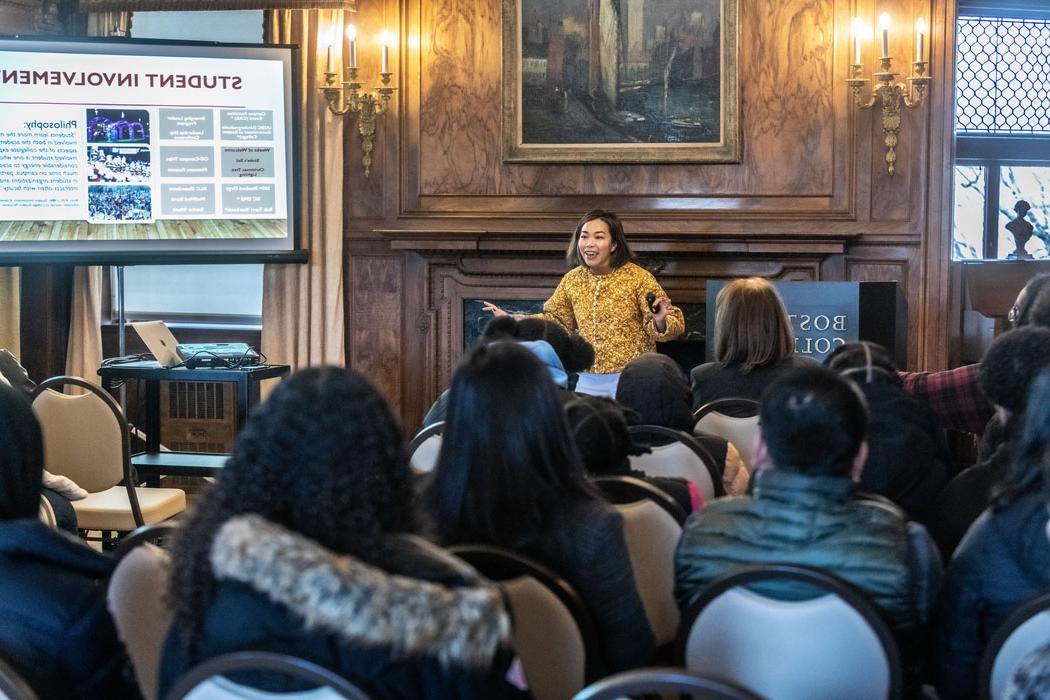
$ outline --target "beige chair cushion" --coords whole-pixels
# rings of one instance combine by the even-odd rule
[[[693,481],[706,503],[715,498],[715,488],[709,471],[703,460],[685,444],[675,441],[666,445],[653,447],[649,453],[630,457],[631,468],[641,471],[650,476],[683,478]]]
[[[674,561],[675,551],[683,529],[673,517],[653,501],[644,500],[633,503],[616,505],[616,509],[624,517],[624,533],[636,585],[651,628],[658,645],[667,644],[675,640],[679,622],[679,613],[674,594]]]
[[[694,428],[694,433],[699,431],[718,436],[732,443],[738,451],[746,467],[751,470],[753,466],[753,451],[755,438],[758,433],[758,416],[744,417],[734,417],[711,411],[697,422]]]
[[[72,502],[76,512],[79,528],[91,530],[130,531],[137,527],[130,510],[130,505],[126,488],[122,485],[110,488],[104,491],[89,494],[87,498]],[[160,522],[185,510],[186,504],[185,494],[181,489],[163,488],[135,488],[145,525]]]
[[[573,616],[557,596],[537,580],[526,576],[499,582],[508,597],[513,621],[512,646],[520,657],[531,695],[536,700],[563,700],[573,697],[585,684],[585,651],[583,639]]]
[[[123,449],[120,426],[108,405],[99,397],[89,393],[74,395],[62,394],[53,390],[46,390],[33,400],[33,409],[41,425],[44,445],[45,469],[49,472],[67,477],[89,492],[103,491],[123,480]]]
[[[165,603],[165,594],[171,564],[170,555],[162,549],[150,543],[145,543],[129,551],[120,561],[112,574],[107,590],[107,604],[114,621],[118,635],[128,652],[144,700],[154,700],[157,696],[157,676],[162,650],[171,620],[171,611]]]

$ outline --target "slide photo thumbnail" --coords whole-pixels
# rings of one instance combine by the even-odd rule
[[[150,187],[129,185],[90,185],[88,189],[88,221],[95,222],[147,221],[153,219]]]
[[[149,147],[144,146],[88,146],[87,151],[88,173],[88,181],[92,183],[136,183],[149,182],[151,175],[151,160]]]
[[[86,111],[87,129],[87,143],[109,143],[116,144],[149,143],[150,139],[150,127],[149,114],[147,110],[132,110],[90,108]]]

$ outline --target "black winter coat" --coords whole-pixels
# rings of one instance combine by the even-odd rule
[[[113,568],[112,560],[94,551],[79,541],[36,520],[28,519],[0,522],[0,655],[25,677],[42,699],[139,698],[123,646],[118,639],[105,599],[106,580]]]
[[[480,579],[470,567],[420,539],[408,536],[392,537],[382,569],[330,551],[315,542],[251,514],[228,520],[217,534],[211,550],[211,562],[217,586],[212,603],[203,616],[200,639],[187,646],[184,630],[174,626],[166,641],[158,680],[161,698],[180,675],[207,658],[239,650],[259,650],[294,654],[328,667],[356,684],[373,699],[506,698],[528,697],[504,680],[512,657],[506,646],[510,623],[498,589]],[[275,693],[304,689],[293,681],[271,674],[238,674],[235,681]]]

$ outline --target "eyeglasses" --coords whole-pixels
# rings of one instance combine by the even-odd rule
[[[1020,314],[1018,306],[1015,303],[1010,309],[1007,315],[1007,319],[1011,325],[1017,326],[1016,325],[1019,319]]]

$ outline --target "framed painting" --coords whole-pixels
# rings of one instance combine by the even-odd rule
[[[740,162],[738,54],[738,0],[503,0],[503,156],[508,162]]]

